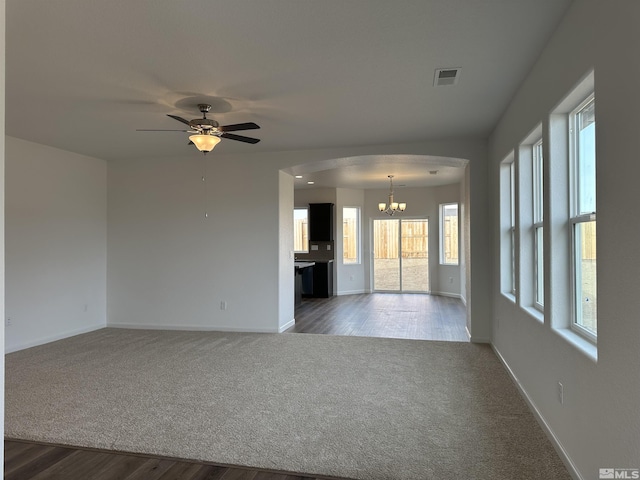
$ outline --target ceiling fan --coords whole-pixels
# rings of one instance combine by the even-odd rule
[[[207,104],[198,104],[198,107],[203,115],[200,119],[187,120],[179,116],[168,114],[168,116],[186,125],[188,125],[189,129],[181,130],[138,129],[137,131],[177,131],[191,133],[189,145],[194,144],[198,149],[204,153],[211,151],[220,141],[221,138],[233,140],[253,144],[259,143],[260,139],[238,135],[229,132],[246,130],[259,129],[258,125],[252,122],[221,126],[214,120],[206,118],[206,114],[211,110],[211,105]]]

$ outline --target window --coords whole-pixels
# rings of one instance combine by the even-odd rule
[[[459,261],[458,216],[458,203],[452,203],[450,204],[442,204],[440,207],[440,263],[446,265],[458,265]]]
[[[509,200],[510,212],[510,230],[511,260],[511,293],[516,296],[516,185],[515,162],[511,162],[509,166],[510,192]]]
[[[534,266],[534,292],[535,306],[541,310],[544,305],[544,252],[543,229],[543,209],[544,205],[543,198],[543,146],[542,139],[533,145],[532,152],[532,165],[533,169],[532,173],[533,209],[533,232]]]
[[[515,296],[516,290],[516,223],[515,225],[516,214],[515,193],[516,195],[514,152],[511,152],[507,158],[501,162],[500,169],[500,280],[501,292]]]
[[[570,217],[572,254],[571,262],[573,295],[573,329],[594,340],[597,334],[597,287],[596,218],[596,164],[595,135],[595,100],[593,94],[586,98],[569,116],[571,175],[570,179],[571,213]]]
[[[309,249],[308,234],[308,208],[294,208],[294,251],[297,253],[308,253]]]
[[[356,264],[360,263],[360,242],[359,238],[360,226],[360,209],[357,207],[343,207],[343,264]]]

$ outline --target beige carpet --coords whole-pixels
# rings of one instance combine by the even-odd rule
[[[296,334],[246,334],[106,329],[6,355],[6,437],[163,455],[260,468],[369,480],[412,479],[570,479],[569,475],[491,349],[474,344]]]

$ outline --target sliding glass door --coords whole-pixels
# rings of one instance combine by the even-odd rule
[[[428,237],[428,219],[373,219],[373,291],[406,292],[419,292],[423,293],[429,291]]]

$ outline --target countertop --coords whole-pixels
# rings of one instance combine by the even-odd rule
[[[301,269],[310,267],[315,265],[315,262],[313,261],[295,261],[294,264],[295,269]]]

